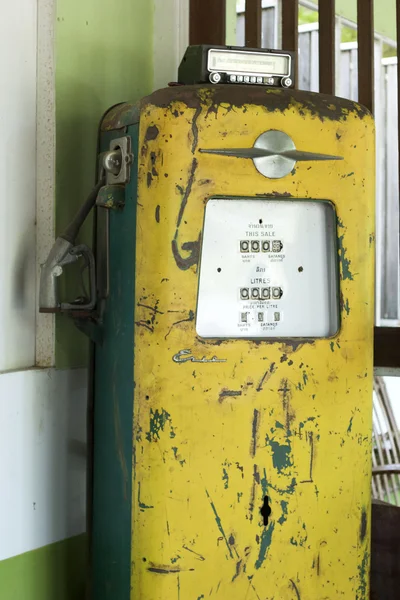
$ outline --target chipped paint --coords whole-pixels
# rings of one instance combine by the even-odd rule
[[[156,441],[160,439],[160,432],[163,432],[167,423],[171,423],[171,418],[169,413],[162,408],[160,412],[157,408],[156,410],[150,409],[150,417],[149,430],[146,434],[146,438],[149,442]],[[172,427],[171,426],[170,437],[175,437],[175,435]]]
[[[361,509],[355,512],[354,505],[369,509],[370,438],[373,303],[365,304],[366,295],[373,297],[373,257],[369,239],[374,230],[373,195],[372,119],[353,103],[295,91],[238,90],[240,86],[192,86],[160,92],[141,102],[140,149],[146,145],[146,155],[139,167],[136,245],[135,345],[133,358],[135,371],[134,426],[135,461],[132,548],[132,595],[151,600],[159,581],[165,596],[200,599],[217,596],[240,599],[342,597],[355,598],[360,585],[359,566],[368,547],[369,526],[363,526]],[[231,196],[330,199],[337,208],[338,258],[341,273],[340,290],[341,331],[330,340],[206,340],[196,336],[196,305],[204,208],[209,197],[224,194]],[[255,137],[271,127],[291,132],[297,147],[345,156],[341,164],[296,165],[296,172],[281,180],[269,181],[256,171],[251,161],[224,161],[198,152],[201,147],[215,147],[218,140],[234,147],[252,147]],[[190,356],[226,358],[224,363],[175,364],[171,357],[190,347]],[[150,572],[142,556],[151,557],[157,567],[182,567],[174,575]],[[129,116],[119,109],[103,125],[127,123]],[[265,527],[261,510],[266,496],[272,512]],[[141,510],[136,499],[139,482],[145,495],[140,501],[155,508]],[[155,125],[159,132],[155,139],[145,140],[147,130]],[[347,435],[354,405],[361,409]],[[335,577],[330,577],[329,564],[335,569]],[[148,171],[153,179],[147,188]],[[365,187],[356,187],[365,178]],[[125,108],[134,119],[133,109]],[[354,530],[360,543],[354,543]]]
[[[350,419],[350,421],[347,429],[347,433],[350,434],[352,430],[352,428],[354,416],[353,415]]]
[[[276,371],[277,370],[276,365],[275,363],[271,363],[270,367],[269,368],[264,374],[261,379],[256,389],[258,393],[259,392],[263,390],[263,387],[269,380]]]
[[[362,560],[358,568],[359,574],[359,586],[356,593],[356,600],[367,600],[368,596],[367,597],[369,584],[368,580],[369,576],[369,560],[370,556],[368,551],[365,550]]]
[[[266,438],[266,444],[270,446],[272,453],[272,459],[274,468],[280,473],[285,469],[293,465],[291,454],[291,445],[289,441],[285,443],[281,443],[273,439],[270,439],[268,435]]]
[[[363,544],[364,543],[367,531],[367,513],[365,508],[363,508],[362,512],[360,528],[360,533],[359,537],[360,539],[360,543]]]
[[[287,520],[288,512],[288,502],[284,500],[281,500],[280,502],[282,511],[282,515],[281,516],[277,521],[279,524],[283,525],[286,520]]]
[[[212,501],[210,496],[207,490],[205,490],[211,506],[213,512],[215,517],[215,521],[220,532],[226,544],[230,557],[233,558],[233,554],[232,551],[231,546],[229,543],[224,530],[222,526],[221,518],[218,514],[214,504]]]
[[[260,412],[256,409],[254,409],[253,416],[252,424],[251,443],[251,457],[255,457],[257,445],[257,441],[258,431],[260,423]]]
[[[143,511],[148,509],[152,509],[155,507],[152,505],[148,505],[141,500],[141,491],[140,484],[139,482],[138,489],[138,505],[141,511]]]
[[[272,522],[262,533],[261,537],[260,544],[259,554],[256,562],[255,563],[255,567],[257,570],[261,568],[263,564],[267,557],[268,550],[271,544],[272,540],[273,533],[276,525]]]
[[[291,579],[289,580],[293,590],[294,590],[296,594],[296,598],[297,600],[301,600],[301,598],[299,590],[295,582]]]
[[[172,447],[172,450],[174,454],[175,459],[179,462],[182,467],[186,462],[186,460],[182,458],[178,451],[178,448],[176,447]]]
[[[351,260],[347,257],[347,249],[344,245],[344,234],[338,237],[338,251],[341,268],[341,278],[344,280],[348,279],[353,281],[353,275],[350,269]]]
[[[223,470],[223,474],[222,479],[224,482],[224,489],[228,489],[229,485],[229,476],[225,468]]]

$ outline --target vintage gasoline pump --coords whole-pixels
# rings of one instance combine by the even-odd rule
[[[99,182],[73,224],[58,240],[42,272],[41,310],[70,312],[81,326],[85,318],[96,338],[94,378],[94,466],[92,556],[94,600],[196,600],[211,598],[226,600],[365,600],[369,597],[374,239],[374,122],[367,110],[350,100],[294,90],[294,56],[289,52],[210,47],[189,47],[179,70],[179,84],[156,92],[137,103],[113,107],[101,121]],[[85,257],[90,268],[91,298],[66,305],[58,301],[56,281],[64,265]],[[97,209],[96,262],[88,248],[75,245],[76,231],[95,201]]]

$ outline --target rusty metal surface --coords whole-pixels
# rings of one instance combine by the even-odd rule
[[[141,111],[152,110],[152,106],[168,109],[174,104],[171,114],[176,118],[180,116],[178,107],[179,103],[190,109],[195,109],[192,125],[195,131],[197,119],[205,106],[209,116],[216,115],[223,105],[229,110],[242,109],[252,105],[256,105],[263,108],[267,113],[285,113],[289,108],[317,118],[322,122],[328,121],[345,121],[352,116],[363,117],[370,115],[369,111],[359,104],[345,99],[317,93],[272,88],[222,85],[215,86],[211,85],[181,86],[171,87],[156,91],[136,104],[123,104],[109,112],[103,120],[101,127],[103,131],[121,129],[138,122]],[[157,125],[154,124],[146,135],[157,136]]]
[[[114,185],[104,185],[100,190],[96,202],[97,206],[103,207],[109,209],[120,209],[124,207],[125,201],[125,185],[112,184]]]
[[[340,598],[365,600],[369,597],[372,376],[374,217],[374,126],[369,113],[358,104],[315,94],[204,86],[163,90],[144,100],[141,106],[136,246],[134,452],[132,562],[132,596],[147,600],[214,597],[233,600],[275,598],[282,600]],[[266,342],[239,340],[207,341],[195,335],[195,313],[204,206],[208,198],[221,195],[232,196],[330,199],[336,206],[341,295],[341,329],[334,339]],[[274,182],[257,173],[251,162],[199,153],[201,147],[251,147],[258,135],[269,129],[285,130],[303,150],[345,156],[344,161],[314,165],[299,164],[290,175]],[[173,360],[187,351],[188,361]],[[129,106],[123,122],[129,123]]]

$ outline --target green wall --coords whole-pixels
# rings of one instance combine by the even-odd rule
[[[153,76],[153,1],[147,0],[57,0],[57,18],[55,36],[56,66],[56,229],[59,234],[72,218],[94,184],[97,126],[102,115],[111,105],[127,100],[135,100],[151,92]],[[88,346],[85,336],[76,330],[71,320],[64,317],[56,317],[56,368],[85,366]],[[70,273],[63,280],[63,298],[69,300],[71,296],[80,295],[77,285],[78,278],[74,272],[74,265],[65,270]],[[89,220],[83,231],[82,238],[87,244],[91,242],[91,224]]]
[[[86,567],[86,535],[81,535],[0,562],[0,600],[84,600],[86,585],[85,579]]]

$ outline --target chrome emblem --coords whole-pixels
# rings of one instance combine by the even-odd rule
[[[200,359],[195,357],[191,355],[191,350],[186,349],[180,351],[173,356],[173,361],[177,363],[193,362],[194,363],[222,363],[227,362],[226,359],[218,359],[215,355],[212,359],[207,359],[204,357]]]
[[[258,136],[253,148],[242,148],[204,149],[200,149],[201,153],[220,155],[228,157],[243,158],[252,160],[257,170],[264,176],[271,179],[278,179],[284,177],[292,172],[297,162],[316,161],[343,160],[344,157],[316,153],[297,150],[293,140],[285,133],[278,130],[270,130]]]

